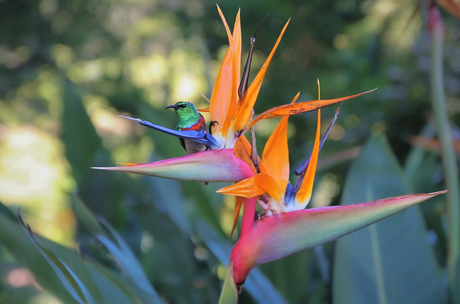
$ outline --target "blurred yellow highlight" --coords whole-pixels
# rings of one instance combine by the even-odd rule
[[[73,244],[73,233],[75,221],[73,214],[65,203],[67,199],[67,194],[75,188],[75,183],[68,173],[67,165],[61,153],[62,149],[58,140],[50,135],[40,131],[34,127],[26,125],[18,128],[4,126],[0,132],[1,141],[0,148],[0,201],[7,205],[20,205],[26,207],[27,211],[34,215],[30,220],[26,218],[35,231],[51,239],[67,245]]]

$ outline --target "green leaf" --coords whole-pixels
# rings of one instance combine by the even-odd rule
[[[9,250],[16,260],[31,271],[39,284],[45,289],[51,292],[59,298],[65,304],[82,303],[71,296],[65,287],[70,284],[70,288],[74,290],[73,294],[80,298],[93,298],[93,303],[102,303],[111,304],[116,302],[111,301],[109,302],[105,301],[112,294],[127,293],[124,281],[118,278],[115,274],[111,274],[109,270],[100,265],[93,265],[101,271],[101,275],[94,274],[85,264],[87,264],[77,252],[46,239],[36,236],[37,243],[31,242],[30,236],[24,231],[16,220],[13,221],[0,212],[0,241],[8,251]],[[109,289],[100,287],[109,285],[108,279],[115,285]],[[131,295],[132,300],[126,303],[136,303]],[[103,282],[98,282],[95,276],[101,279]],[[102,273],[106,278],[101,278]],[[91,303],[91,301],[84,301],[87,303]],[[119,301],[115,303],[124,303]]]
[[[71,197],[71,204],[76,215],[79,221],[86,230],[94,235],[99,234],[103,234],[103,231],[99,223],[96,218],[93,214],[75,193]]]
[[[28,236],[17,222],[18,221],[13,221],[3,214],[0,213],[0,241],[9,252],[14,256],[17,261],[33,273],[38,283],[45,289],[51,292],[66,304],[78,303],[66,290],[56,274],[36,247],[30,240]]]
[[[238,292],[234,282],[233,275],[233,263],[230,263],[227,269],[223,285],[218,304],[236,304],[238,300]]]
[[[38,242],[33,233],[29,225],[25,224],[20,216],[18,211],[19,220],[30,239],[52,268],[58,276],[65,288],[76,301],[81,304],[96,304],[94,299],[84,285],[71,269],[62,261],[46,248]]]
[[[79,93],[73,83],[66,79],[64,87],[64,100],[63,125],[64,127],[62,137],[66,147],[66,156],[72,167],[73,174],[79,184],[84,183],[90,173],[88,169],[91,166],[96,154],[103,149],[102,143],[84,107]]]
[[[155,198],[153,201],[155,207],[169,216],[169,217],[180,230],[183,234],[188,236],[192,233],[190,221],[187,216],[184,206],[185,199],[182,194],[182,190],[180,182],[175,180],[169,180],[158,178],[152,178],[146,177],[149,186],[150,196]]]
[[[104,303],[109,304],[116,303],[131,304],[137,302],[128,289],[131,288],[125,282],[103,266],[86,262],[77,252],[48,240],[37,236],[30,235],[15,221],[11,220],[0,212],[0,242],[10,251],[17,261],[29,269],[43,288],[53,293],[66,304],[81,303]],[[142,303],[152,303],[147,300]],[[113,301],[110,299],[118,299]]]
[[[180,229],[175,223],[178,218],[174,219],[167,213],[163,204],[171,203],[181,205],[181,209],[178,213],[182,212],[188,207],[184,205],[192,202],[188,201],[171,202],[167,201],[163,202],[158,201],[154,195],[154,203],[140,204],[136,205],[133,209],[136,213],[141,226],[146,230],[146,236],[151,237],[154,241],[154,246],[143,249],[142,265],[149,277],[150,281],[162,291],[162,296],[173,303],[203,303],[207,301],[217,302],[218,296],[213,289],[203,288],[198,288],[190,283],[197,279],[197,273],[201,273],[204,266],[202,261],[198,260],[194,253],[195,246],[191,239],[192,235],[187,234],[185,230]],[[215,286],[212,274],[206,274],[208,284]],[[212,300],[209,300],[209,294],[212,290]],[[160,179],[154,179],[145,177],[146,180],[162,180]],[[146,193],[152,193],[149,188]],[[181,289],[181,293],[176,291]]]
[[[413,207],[341,239],[337,241],[334,260],[333,287],[333,301],[338,304],[345,303],[446,303],[446,291],[443,286],[436,260],[426,238],[426,231],[419,207]],[[370,200],[380,199],[384,197],[406,194],[411,192],[401,169],[384,136],[380,135],[369,140],[363,149],[359,157],[354,161],[347,178],[342,199],[342,205],[353,204]]]
[[[105,303],[110,304],[108,303],[127,304],[134,304],[138,303],[133,297],[121,289],[112,280],[107,277],[105,273],[101,272],[101,270],[91,263],[85,262],[86,266],[91,274],[104,299]]]
[[[410,151],[406,159],[404,166],[404,173],[407,180],[415,192],[426,191],[431,191],[430,187],[438,183],[434,180],[439,176],[442,175],[442,167],[437,154],[417,146],[413,146]],[[419,136],[424,137],[431,137],[435,135],[437,130],[429,123],[422,129]]]
[[[0,214],[2,214],[9,218],[11,220],[16,221],[16,217],[12,211],[6,206],[0,203]]]
[[[118,233],[116,231],[109,223],[102,219],[101,218],[101,223],[107,228],[115,239],[116,243],[112,242],[109,238],[104,235],[97,235],[98,240],[105,246],[115,260],[118,266],[120,267],[124,274],[132,284],[134,294],[144,303],[153,304],[162,303],[160,298],[150,283],[146,275],[134,254]]]
[[[112,220],[117,216],[124,216],[124,213],[119,212],[120,200],[126,185],[120,182],[120,177],[111,176],[107,173],[89,169],[92,166],[112,166],[113,164],[110,153],[104,148],[102,140],[97,133],[87,112],[83,104],[83,100],[78,88],[70,80],[64,79],[64,97],[62,121],[63,129],[62,136],[62,140],[65,146],[65,155],[72,169],[72,174],[76,181],[78,194],[83,200],[88,207],[99,215]]]

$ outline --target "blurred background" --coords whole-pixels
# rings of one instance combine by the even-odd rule
[[[200,238],[196,227],[206,222],[228,240],[233,216],[233,199],[213,193],[225,184],[200,184],[90,170],[90,166],[108,166],[120,162],[140,163],[184,155],[178,140],[114,116],[120,114],[138,117],[173,129],[177,122],[174,112],[163,108],[180,100],[192,101],[199,107],[207,107],[207,102],[200,94],[210,97],[214,81],[228,45],[226,34],[214,2],[195,0],[42,0],[0,1],[0,201],[14,211],[20,205],[24,218],[36,232],[58,243],[87,252],[94,252],[91,237],[79,228],[70,203],[77,196],[97,215],[107,219],[122,235],[136,254],[157,291],[172,303],[216,303],[220,290],[220,283],[225,271]],[[322,152],[311,206],[335,205],[339,202],[347,171],[362,144],[370,135],[385,132],[399,162],[403,165],[414,144],[421,145],[415,137],[433,121],[429,97],[430,42],[422,10],[411,19],[417,1],[375,0],[306,1],[267,0],[246,2],[228,1],[219,3],[231,28],[236,14],[241,7],[244,59],[248,51],[250,38],[265,15],[269,14],[259,29],[252,68],[253,74],[262,66],[286,20],[292,19],[270,66],[255,107],[256,113],[290,102],[299,90],[301,102],[317,98],[316,78],[320,79],[323,99],[342,97],[378,87],[373,93],[346,102]],[[312,250],[259,267],[290,303],[330,303],[330,287],[318,264],[318,256],[330,256],[334,246],[330,243],[321,254]],[[0,244],[0,303],[62,303],[35,283],[31,274]],[[449,114],[455,124],[460,122],[460,25],[458,20],[442,11],[446,25],[445,42],[445,83]],[[310,154],[316,126],[316,113],[293,116],[288,124],[291,171]],[[441,232],[445,204],[441,201],[422,207],[428,227],[438,238],[436,249],[441,265],[445,264],[445,238]],[[428,192],[442,188],[442,174],[436,142],[429,142],[428,147],[432,161],[426,178],[414,187],[416,191]],[[277,119],[262,121],[256,125],[259,152],[277,123]],[[333,106],[323,110],[324,132],[337,107]],[[242,303],[252,303],[252,298],[244,291]],[[289,269],[304,269],[289,278]]]

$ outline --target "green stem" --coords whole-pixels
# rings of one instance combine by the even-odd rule
[[[437,11],[432,13],[433,18],[432,29],[432,54],[431,93],[432,105],[438,130],[438,134],[441,144],[441,153],[446,183],[450,191],[447,195],[448,205],[448,220],[449,224],[448,241],[448,275],[454,304],[458,298],[457,294],[458,290],[458,265],[460,238],[460,194],[459,187],[458,168],[452,142],[452,135],[446,109],[446,101],[444,89],[443,70],[443,47],[444,27],[439,13],[435,7],[430,9]]]

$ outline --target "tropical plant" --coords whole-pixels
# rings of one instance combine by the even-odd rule
[[[174,130],[164,127],[169,121],[143,104],[121,109],[143,119],[121,116],[142,125],[206,147],[204,151],[158,161],[156,156],[147,164],[122,163],[115,167],[86,113],[75,85],[64,76],[63,92],[66,100],[63,117],[68,158],[75,171],[79,192],[72,195],[72,206],[80,224],[79,248],[71,249],[34,234],[32,225],[24,223],[21,209],[16,217],[9,208],[0,204],[0,242],[18,262],[30,270],[42,288],[50,291],[65,303],[214,303],[219,297],[219,303],[298,303],[307,300],[313,303],[325,302],[324,289],[332,283],[331,297],[334,303],[458,303],[458,222],[458,174],[446,111],[442,77],[442,25],[434,7],[430,7],[430,28],[433,39],[433,99],[442,149],[446,179],[449,189],[448,245],[447,268],[441,272],[427,233],[421,210],[416,204],[448,191],[414,194],[436,190],[426,186],[427,180],[437,164],[421,147],[413,147],[404,169],[400,166],[383,133],[372,136],[364,145],[352,165],[346,180],[340,206],[314,207],[305,209],[314,194],[315,175],[319,169],[320,151],[339,117],[340,106],[328,126],[321,123],[321,109],[374,91],[333,99],[321,99],[318,86],[318,100],[298,102],[299,92],[291,103],[271,108],[254,118],[254,107],[271,62],[289,23],[284,26],[272,50],[255,77],[249,85],[251,64],[253,60],[256,34],[252,38],[245,66],[241,71],[242,35],[239,10],[232,31],[218,7],[229,42],[207,108],[198,111],[209,112],[209,129]],[[316,130],[310,156],[295,170],[296,183],[290,184],[289,116],[317,110]],[[306,256],[292,254],[313,248],[322,282],[311,291],[305,288],[307,280],[301,271],[291,272],[296,276],[281,280],[282,276],[290,276],[289,267],[306,266]],[[134,220],[127,222],[136,233],[121,235],[105,218],[94,216],[98,202],[112,223],[119,213],[135,214]],[[257,151],[256,133],[261,122],[279,117],[280,121],[271,133],[259,158]],[[155,132],[150,132],[163,156],[177,156],[176,143]],[[216,207],[222,199],[215,191],[232,199],[232,216],[223,227]],[[122,174],[89,170],[88,164],[102,166],[92,168],[150,176],[131,179]],[[107,203],[122,200],[130,203],[130,212],[118,207],[107,211]],[[338,239],[332,254],[322,244]],[[330,270],[327,254],[334,255],[333,271]],[[225,279],[222,288],[214,273]],[[214,182],[234,182],[224,187]],[[439,2],[452,9],[451,1]],[[241,207],[243,211],[240,229],[238,224]],[[206,292],[203,281],[213,288]],[[143,120],[144,115],[157,123]],[[94,144],[88,146],[80,144],[89,141]],[[232,234],[238,230],[236,242]],[[253,296],[248,299],[245,289]],[[154,258],[145,259],[147,253]]]

